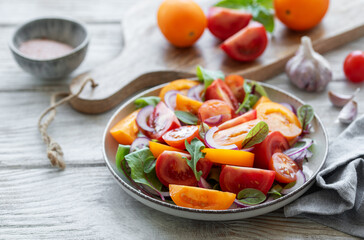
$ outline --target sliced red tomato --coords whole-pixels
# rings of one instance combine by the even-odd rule
[[[222,40],[224,40],[228,38],[243,28],[248,25],[252,17],[252,14],[243,11],[225,8],[219,7],[211,7],[208,12],[207,21],[208,19],[208,28],[213,35]]]
[[[162,101],[158,103],[150,117],[149,116],[148,125],[153,128],[154,128],[154,132],[144,132],[147,136],[153,139],[157,139],[159,141],[163,141],[162,137],[166,132],[179,127],[182,126],[172,110],[167,107],[163,101],[162,103]]]
[[[205,101],[199,109],[198,111],[198,115],[201,122],[204,122],[205,120],[210,118],[216,116],[222,115],[221,122],[218,123],[224,122],[231,119],[232,117],[233,110],[231,108],[226,102],[219,100],[212,99],[212,100]]]
[[[218,144],[224,146],[234,144],[240,149],[242,147],[242,143],[244,140],[247,134],[257,123],[261,121],[261,120],[256,119],[251,121],[245,122],[235,126],[225,129],[217,131],[213,136],[214,141]]]
[[[280,133],[280,132],[276,131],[275,132],[271,132],[262,142],[256,145],[255,146],[253,152],[255,154],[254,167],[264,169],[269,169],[269,164],[270,160],[274,153],[278,152],[282,152],[288,149],[289,148],[289,144],[285,137]]]
[[[225,122],[219,125],[218,128],[220,130],[222,130],[233,127],[240,124],[253,120],[257,118],[256,110],[252,110],[248,112],[247,112],[242,115]]]
[[[170,183],[173,184],[193,186],[197,186],[197,181],[192,169],[188,166],[185,158],[191,159],[191,155],[173,151],[165,151],[157,157],[156,166],[156,173],[158,178],[162,184],[168,187]],[[202,177],[206,178],[211,168],[212,164],[211,162],[205,159],[200,159],[197,164],[197,170],[202,172]]]
[[[275,172],[270,170],[266,170],[260,169],[255,168],[241,167],[226,165],[222,170],[220,174],[220,186],[223,191],[231,192],[237,194],[242,190],[246,188],[253,188],[261,191],[266,195],[271,187],[274,181],[275,177]]]
[[[205,98],[206,100],[217,99],[223,101],[229,105],[231,109],[236,110],[239,106],[238,102],[234,95],[230,89],[226,84],[225,82],[220,79],[217,79],[206,89],[205,94]]]
[[[249,25],[238,32],[231,37],[224,41],[220,47],[232,58],[239,61],[251,61],[255,59],[261,55],[264,51],[267,45],[268,41],[267,34],[265,29],[263,25],[257,22],[253,22],[251,21]]]
[[[229,75],[225,77],[225,82],[231,90],[234,95],[238,101],[238,102],[242,102],[243,101],[245,96],[244,83],[244,79],[242,76],[238,75]]]
[[[289,157],[283,153],[279,152],[278,152],[274,154],[273,155],[269,163],[269,169],[275,171],[275,180],[282,183],[288,183],[296,181],[297,177],[296,174],[299,170],[299,168],[295,161],[294,161]]]
[[[199,127],[197,126],[183,126],[169,131],[165,134],[162,137],[165,142],[169,145],[173,147],[181,149],[185,149],[185,140],[187,140],[189,144],[190,143],[192,139],[199,136]]]
[[[178,185],[170,184],[169,187],[169,192],[172,199],[175,204],[179,206],[197,209],[214,210],[223,210],[227,209],[231,206],[235,199],[236,195],[232,193],[196,187]]]

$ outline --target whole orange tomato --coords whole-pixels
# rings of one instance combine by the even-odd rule
[[[207,21],[206,17],[204,13],[198,4],[191,0],[166,0],[160,5],[157,16],[158,24],[161,31],[168,41],[172,44],[178,47],[188,47],[192,45],[199,39],[207,25]]]
[[[293,30],[302,31],[310,29],[319,24],[322,19],[325,15],[328,9],[329,5],[329,0],[274,0],[274,6],[276,15],[280,21],[286,25],[289,28]]]

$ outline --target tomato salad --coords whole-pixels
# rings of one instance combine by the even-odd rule
[[[119,144],[116,156],[116,166],[141,192],[165,201],[173,201],[176,205],[190,208],[220,210],[239,207],[248,207],[276,199],[295,190],[303,184],[306,180],[302,170],[302,163],[313,155],[309,148],[314,142],[307,137],[311,130],[311,122],[314,116],[312,106],[304,105],[297,109],[287,103],[278,103],[271,100],[262,86],[254,81],[245,81],[243,77],[236,75],[224,76],[223,72],[206,70],[198,65],[197,70],[198,81],[183,79],[170,82],[161,89],[159,96],[143,97],[135,100],[136,110],[116,124],[110,131],[112,135]]]

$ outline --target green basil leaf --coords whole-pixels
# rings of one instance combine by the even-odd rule
[[[264,87],[261,86],[258,82],[252,81],[252,86],[254,86],[254,88],[255,92],[259,94],[261,98],[262,95],[263,96],[268,97],[268,96],[264,88]]]
[[[297,111],[298,118],[301,124],[303,130],[306,130],[307,127],[312,120],[313,120],[314,116],[314,111],[312,107],[313,106],[307,105],[303,105],[299,107]]]
[[[131,170],[131,177],[135,182],[146,185],[152,188],[160,191],[162,187],[161,183],[158,179],[156,175],[156,172],[151,170],[149,173],[148,171],[150,168],[150,161],[151,161],[155,159],[151,151],[147,148],[143,149],[141,149],[129,154],[125,156],[125,158]]]
[[[274,28],[274,22],[273,1],[271,0],[223,0],[219,2],[214,6],[236,9],[243,9],[251,13],[253,17],[253,20],[257,21],[263,24],[266,30],[270,32],[273,32]]]
[[[287,184],[284,188],[285,189],[289,189],[293,187],[296,183],[296,181],[292,182],[291,182]]]
[[[156,162],[155,158],[154,157],[150,157],[145,160],[144,168],[144,172],[147,174],[148,174],[155,170]]]
[[[243,101],[240,105],[238,109],[236,110],[236,114],[240,113],[243,110],[247,111],[251,109],[259,99],[262,96],[268,97],[268,96],[264,88],[258,83],[254,81],[249,82],[245,81],[244,84],[244,89],[245,93],[246,93]]]
[[[257,124],[249,131],[244,140],[242,144],[242,149],[247,148],[249,148],[255,145],[256,144],[260,143],[265,139],[269,132],[269,128],[267,124],[263,121],[262,121]]]
[[[239,201],[245,204],[250,205],[254,205],[259,204],[265,201],[266,200],[266,196],[260,191],[256,189],[250,188],[246,188],[244,189],[238,193],[237,198]]]
[[[188,112],[182,111],[175,111],[175,114],[177,118],[181,121],[186,124],[195,125],[197,124],[198,120],[198,119],[195,115]]]
[[[276,184],[269,190],[268,194],[273,195],[279,197],[281,197],[282,196],[281,192],[283,188],[278,184]]]
[[[117,167],[117,169],[125,175],[128,176],[131,174],[125,171],[127,171],[126,161],[125,160],[125,156],[129,154],[130,150],[130,145],[125,145],[119,144],[116,155],[115,159],[115,163]]]
[[[142,97],[135,100],[134,103],[137,109],[138,108],[142,108],[149,105],[155,106],[159,103],[161,99],[159,97],[155,96],[149,96],[147,97]]]
[[[186,150],[190,153],[191,157],[191,160],[187,159],[186,159],[188,166],[192,169],[197,180],[198,181],[200,181],[200,178],[202,174],[202,171],[197,171],[197,163],[200,159],[205,157],[205,153],[202,153],[201,150],[202,150],[206,147],[205,146],[198,138],[193,138],[190,144],[189,144],[186,139],[185,142]]]
[[[209,86],[211,85],[214,80],[219,79],[224,80],[225,78],[225,77],[222,71],[217,71],[207,70],[201,67],[202,66],[197,66],[196,70],[196,74],[198,78],[201,82],[204,82],[205,89]]]

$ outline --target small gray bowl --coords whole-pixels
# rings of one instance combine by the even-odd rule
[[[45,17],[32,20],[18,27],[10,41],[9,46],[16,61],[22,69],[37,77],[44,79],[55,79],[65,77],[78,67],[85,57],[89,41],[89,36],[85,25],[73,19],[56,17]],[[25,55],[19,50],[19,46],[24,42],[36,38],[44,38],[61,42],[69,45],[73,47],[72,51],[66,55],[52,59],[42,60],[32,58]]]

